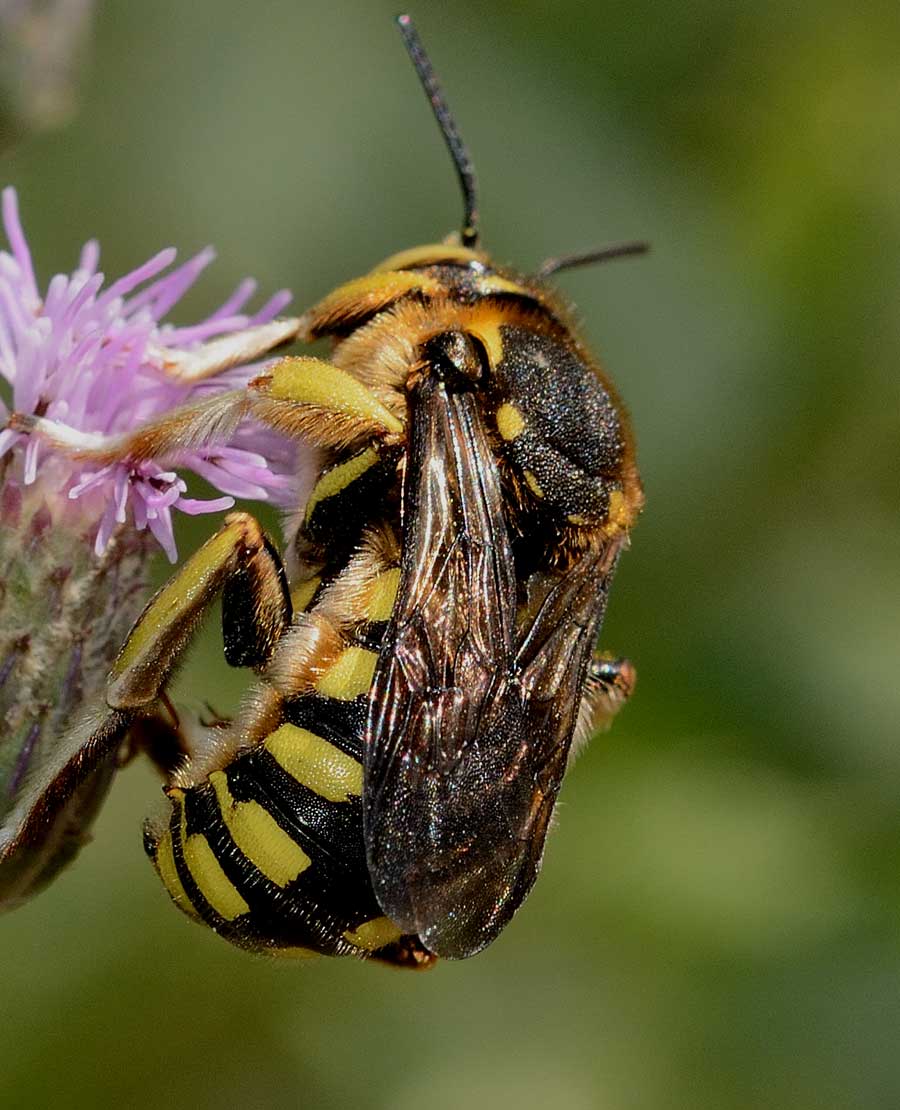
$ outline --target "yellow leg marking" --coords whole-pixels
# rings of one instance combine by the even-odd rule
[[[325,671],[316,684],[316,689],[319,694],[341,700],[351,700],[361,694],[367,693],[370,688],[378,656],[376,652],[360,647],[350,647],[341,653],[333,664]]]
[[[519,409],[507,401],[498,408],[495,419],[498,430],[503,439],[510,441],[515,440],[521,433],[525,426],[525,421]]]
[[[525,470],[523,473],[527,486],[537,498],[544,498],[544,493],[535,476],[531,471]]]
[[[400,568],[392,568],[378,575],[371,585],[367,607],[367,619],[371,621],[380,621],[390,619],[400,582]]]
[[[209,780],[215,791],[223,820],[238,849],[260,872],[278,886],[283,887],[297,878],[311,863],[311,859],[277,823],[271,815],[256,801],[236,802],[230,794],[225,772],[218,771],[210,774]]]
[[[378,461],[378,452],[373,448],[367,448],[345,462],[327,471],[319,480],[311,493],[307,506],[305,517],[306,521],[310,520],[315,509],[321,502],[339,493]]]
[[[200,892],[212,908],[224,919],[230,921],[250,911],[249,906],[225,874],[205,837],[201,834],[193,834],[184,840],[183,849],[185,861]]]
[[[226,517],[223,527],[195,553],[152,598],[137,621],[113,664],[106,689],[107,704],[112,708],[140,708],[154,701],[164,687],[171,670],[215,596],[243,561],[253,572],[253,602],[256,620],[275,638],[280,634],[283,621],[283,598],[275,560],[267,553],[264,535],[257,522],[246,513],[233,513]]]
[[[173,852],[173,840],[171,830],[167,828],[163,835],[158,842],[154,860],[158,873],[171,898],[180,909],[192,916],[198,916],[196,910],[190,901],[178,875]]]
[[[384,308],[401,297],[413,292],[435,295],[441,291],[441,285],[436,279],[420,272],[389,271],[371,274],[347,283],[331,293],[309,311],[302,319],[307,338],[313,338],[337,327],[345,327]]]
[[[309,357],[288,357],[276,364],[258,381],[264,383],[262,390],[268,399],[309,404],[320,408],[353,416],[380,424],[389,431],[396,433],[402,431],[403,425],[364,385],[349,374],[324,361]]]
[[[296,585],[291,592],[291,600],[294,612],[305,612],[312,600],[321,582],[321,576],[315,576]]]
[[[241,513],[240,519],[230,522],[199,549],[158,593],[145,610],[116,659],[110,676],[114,679],[142,661],[144,656],[155,654],[160,639],[197,607],[198,598],[210,591],[217,577],[232,558],[241,533],[247,531],[249,543],[262,543],[262,535],[255,521]]]
[[[374,951],[398,940],[402,934],[400,929],[388,917],[380,917],[362,923],[354,930],[348,930],[343,933],[344,938],[357,947],[369,951]]]
[[[286,773],[319,795],[332,802],[345,802],[352,796],[362,796],[363,765],[327,741],[309,731],[290,724],[283,724],[266,739],[265,746]]]

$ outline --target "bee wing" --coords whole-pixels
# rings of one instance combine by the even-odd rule
[[[533,790],[532,807],[526,822],[531,843],[531,882],[536,875],[546,831],[565,770],[592,653],[603,619],[610,585],[624,540],[619,537],[592,546],[578,555],[563,572],[537,575],[529,584],[529,599],[522,622],[515,666],[524,706],[529,738],[528,766]]]
[[[472,395],[446,392],[438,383],[425,383],[415,405],[405,490],[402,582],[373,682],[365,755],[364,824],[370,872],[377,897],[386,913],[438,955],[460,958],[473,954],[496,937],[530,889],[538,868],[545,833],[565,764],[580,689],[599,618],[596,581],[580,574],[541,583],[525,636],[516,630],[516,584],[512,548],[505,524],[499,474]]]

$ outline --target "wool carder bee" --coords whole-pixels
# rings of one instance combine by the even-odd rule
[[[236,512],[149,602],[118,656],[109,681],[104,712],[83,726],[53,789],[63,793],[125,739],[146,750],[165,772],[169,816],[146,827],[145,846],[176,905],[239,946],[283,955],[368,955],[408,968],[473,955],[498,936],[534,883],[556,799],[572,751],[628,698],[635,678],[629,661],[593,653],[616,564],[643,502],[629,423],[614,389],[589,355],[545,279],[564,267],[641,250],[637,243],[551,261],[530,278],[499,267],[479,248],[473,169],[411,22],[401,16],[400,28],[453,158],[466,203],[462,233],[452,241],[407,250],[333,292],[303,316],[300,340],[330,339],[331,358],[286,357],[252,382],[93,449],[97,461],[152,456],[231,434],[240,421],[253,418],[301,442],[314,457],[311,487],[287,529],[285,561],[252,517]],[[165,689],[202,615],[221,596],[225,659],[256,674],[234,719],[202,722],[172,708]]]

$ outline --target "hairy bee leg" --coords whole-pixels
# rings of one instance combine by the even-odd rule
[[[613,657],[605,652],[594,652],[588,671],[569,758],[570,764],[595,732],[607,730],[611,726],[613,719],[633,693],[637,677],[636,670],[631,661],[623,657]]]
[[[301,318],[301,328],[308,341],[341,330],[352,330],[402,298],[415,294],[421,296],[435,296],[442,292],[440,282],[432,276],[410,270],[393,269],[379,270],[344,284],[320,301]]]
[[[103,714],[84,718],[60,740],[53,761],[38,780],[25,782],[12,809],[0,825],[0,892],[4,909],[15,906],[19,898],[28,897],[49,882],[77,852],[88,836],[85,832],[106,792],[106,788],[117,766],[117,756],[133,719],[133,713],[113,709]]]
[[[103,466],[126,460],[136,463],[166,456],[176,452],[227,442],[248,413],[251,398],[246,389],[238,389],[214,395],[207,400],[172,411],[158,421],[152,421],[124,435],[110,436],[86,432],[57,421],[31,415],[13,412],[6,423],[10,430],[37,436],[59,453],[75,459],[91,461]]]
[[[593,717],[592,726],[594,730],[606,729],[610,725],[614,717],[633,693],[637,678],[636,669],[629,659],[622,657],[613,657],[606,653],[596,652],[593,657],[589,668],[585,692],[586,698],[590,699]]]
[[[326,447],[341,449],[361,440],[369,441],[401,436],[404,428],[403,420],[383,404],[369,388],[349,373],[331,364],[315,358],[290,356],[283,359],[250,383],[252,415],[282,433]]]
[[[301,326],[301,320],[295,317],[278,319],[211,340],[192,350],[184,351],[162,348],[160,352],[166,376],[180,383],[191,384],[213,377],[235,366],[242,365],[262,357],[277,347],[295,340],[298,336]]]
[[[123,436],[110,436],[88,433],[47,418],[18,413],[11,414],[6,426],[12,430],[38,436],[57,451],[71,457],[107,465],[126,459],[137,463],[177,452],[228,442],[243,419],[256,419],[287,436],[338,451],[358,441],[400,437],[404,424],[365,386],[348,373],[320,359],[304,357],[285,358],[241,389],[221,393],[197,404],[178,409]]]
[[[280,558],[254,518],[245,512],[228,515],[222,528],[196,552],[152,598],[131,631],[112,668],[106,698],[112,709],[142,711],[159,697],[201,619],[219,593],[223,593],[223,630],[226,658],[231,665],[263,667],[292,615],[290,596]]]
[[[127,736],[127,742],[124,753],[120,752],[119,767],[129,762],[139,754],[145,755],[156,768],[166,783],[170,783],[177,772],[195,756],[202,743],[198,745],[198,728],[205,734],[206,725],[192,717],[188,720],[183,720],[163,691],[158,706],[151,714],[143,713],[132,721]]]

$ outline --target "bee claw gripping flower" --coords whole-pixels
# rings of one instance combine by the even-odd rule
[[[40,293],[12,188],[2,193],[2,217],[10,251],[0,251],[0,388],[0,489],[0,908],[14,904],[43,887],[79,848],[116,767],[118,735],[89,774],[62,773],[74,758],[91,759],[80,747],[98,724],[84,712],[101,693],[112,659],[146,601],[148,562],[157,542],[174,562],[173,509],[192,514],[226,510],[236,497],[286,501],[291,463],[285,444],[273,434],[236,419],[189,443],[164,435],[133,449],[135,432],[146,426],[164,427],[172,411],[212,401],[217,392],[238,390],[260,370],[250,362],[297,335],[298,320],[276,318],[290,296],[279,292],[252,316],[241,312],[256,284],[245,280],[219,309],[197,325],[179,326],[162,320],[213,258],[209,250],[172,269],[175,252],[167,249],[105,288],[96,243],[88,242],[72,275],[57,274]],[[188,496],[184,471],[198,474],[224,495],[204,502]],[[107,728],[125,733],[128,724],[112,715]]]

